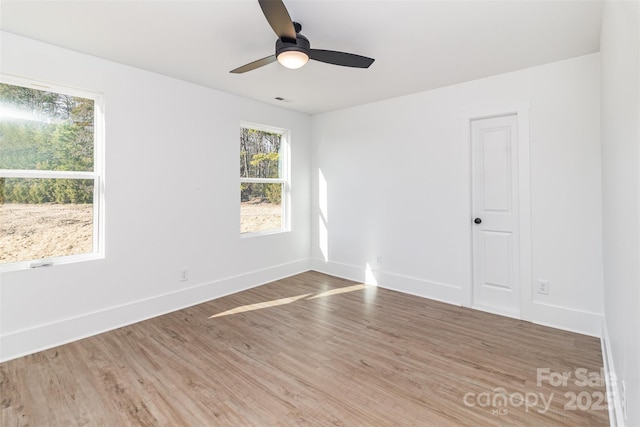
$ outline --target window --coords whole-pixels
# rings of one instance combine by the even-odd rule
[[[100,254],[101,236],[99,209],[101,196],[100,128],[100,98],[94,94],[44,85],[0,75],[0,265],[4,268],[35,267],[93,258]]]
[[[288,227],[286,203],[289,191],[288,174],[288,149],[286,131],[262,126],[248,125],[240,127],[240,217],[240,233],[262,233],[278,231],[285,231]]]

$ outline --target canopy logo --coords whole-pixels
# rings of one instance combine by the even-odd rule
[[[592,389],[579,391],[568,391],[562,394],[537,392],[518,392],[508,393],[506,389],[500,387],[493,390],[479,393],[468,392],[464,395],[463,401],[466,406],[473,407],[491,408],[492,415],[508,416],[509,408],[524,407],[525,413],[534,410],[542,414],[548,412],[555,398],[559,398],[564,402],[563,409],[569,411],[580,410],[584,411],[591,410],[607,410],[606,393],[600,390],[606,387],[604,371],[601,367],[600,371],[590,371],[585,368],[578,368],[572,371],[553,371],[549,368],[538,368],[536,374],[536,386],[541,387],[554,387]],[[612,384],[615,384],[615,379],[611,378]]]

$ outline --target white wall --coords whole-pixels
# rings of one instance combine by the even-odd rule
[[[622,382],[626,383],[628,407],[627,426],[640,426],[640,161],[640,7],[639,2],[605,1],[601,39],[602,83],[602,148],[603,198],[603,235],[606,335],[607,345],[611,358],[609,362],[617,378],[617,417],[620,426],[625,422],[620,406]]]
[[[599,336],[602,311],[602,280],[599,53],[390,100],[324,114],[313,117],[313,161],[312,256],[314,269],[360,280],[377,281],[379,285],[462,305],[470,282],[470,246],[461,244],[470,231],[468,150],[460,119],[467,111],[499,108],[503,105],[530,105],[530,132],[532,279],[542,278],[552,282],[549,296],[535,294],[529,299],[531,321]],[[376,265],[377,254],[382,255],[382,265]]]
[[[308,269],[309,247],[309,207],[310,117],[166,77],[22,38],[2,32],[0,67],[3,73],[95,91],[104,94],[106,131],[106,259],[2,274],[0,292],[0,359],[7,359],[99,332]],[[243,120],[292,130],[292,232],[249,239],[239,238],[239,127]],[[178,282],[181,268],[189,268],[189,282]]]
[[[106,108],[106,259],[2,274],[0,292],[0,358],[7,359],[183,307],[307,269],[311,255],[314,269],[359,280],[379,281],[379,285],[462,305],[469,282],[469,247],[460,244],[470,230],[467,158],[460,118],[469,111],[511,105],[530,105],[532,265],[531,279],[543,278],[551,281],[550,296],[532,294],[530,320],[598,336],[603,312],[600,141],[600,55],[595,54],[341,111],[311,117],[8,34],[2,33],[1,72],[104,93]],[[239,212],[237,186],[228,178],[237,176],[238,126],[241,120],[292,129],[293,232],[256,239],[240,239],[237,231]],[[180,284],[177,271],[188,267],[191,280]],[[376,256],[382,255],[382,265],[376,265]]]

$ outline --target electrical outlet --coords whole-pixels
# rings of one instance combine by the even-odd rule
[[[382,266],[382,257],[381,255],[377,255],[376,258],[376,265],[380,266],[381,264]]]
[[[181,282],[188,281],[188,269],[184,269],[180,270],[179,278]]]
[[[549,293],[549,289],[550,285],[548,280],[546,280],[538,279],[538,293],[544,295],[548,295]]]
[[[621,384],[621,403],[623,415],[624,419],[627,420],[627,401],[628,403],[627,397],[627,393],[625,381],[623,380]]]

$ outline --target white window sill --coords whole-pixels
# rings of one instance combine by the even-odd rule
[[[89,254],[70,255],[70,256],[46,258],[46,259],[33,260],[10,263],[0,265],[0,273],[10,272],[24,270],[46,269],[60,265],[76,263],[89,261],[103,259],[104,255],[100,253],[87,253]]]
[[[253,232],[249,232],[241,233],[240,236],[241,239],[258,237],[279,234],[289,233],[291,231],[288,229],[280,229],[276,230],[263,231]]]

